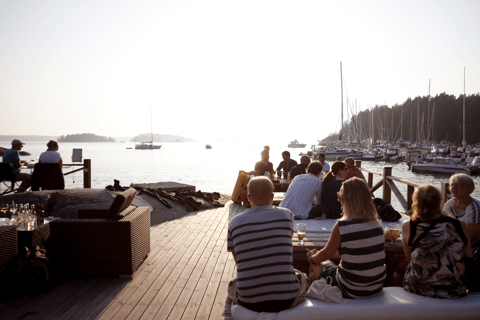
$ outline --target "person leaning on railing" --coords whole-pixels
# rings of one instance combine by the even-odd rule
[[[447,216],[441,208],[441,193],[439,189],[430,185],[422,185],[415,192],[413,196],[413,213],[411,219],[402,223],[402,239],[405,256],[408,263],[404,277],[403,286],[409,292],[424,296],[438,298],[456,298],[465,296],[467,287],[465,277],[466,257],[472,257],[471,247],[468,230],[464,222]]]

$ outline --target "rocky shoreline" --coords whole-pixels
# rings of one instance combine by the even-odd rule
[[[118,192],[101,189],[65,189],[67,190],[43,191],[29,192],[21,194],[11,194],[0,197],[0,204],[10,203],[14,202],[20,204],[28,203],[33,204],[43,204],[45,209],[45,215],[68,219],[77,219],[79,209],[108,209],[112,203],[115,197]],[[191,210],[189,210],[186,206],[167,199],[166,201],[170,204],[171,208],[168,208],[153,197],[147,194],[140,194],[133,200],[132,205],[139,206],[149,206],[151,209],[151,226],[157,225],[169,221],[177,219],[189,214]],[[202,203],[199,210],[211,209],[215,207],[201,198],[194,199]],[[217,201],[224,205],[230,200],[230,195],[220,194],[220,198]]]

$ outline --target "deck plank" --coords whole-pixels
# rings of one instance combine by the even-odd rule
[[[164,275],[166,276],[166,278],[163,286],[158,288],[152,301],[146,309],[144,314],[141,319],[154,319],[158,311],[163,305],[175,283],[186,266],[190,257],[190,256],[182,254],[186,251],[179,251],[177,260],[170,264],[168,268],[173,268],[172,273]],[[200,234],[192,239],[193,243],[200,241],[205,238],[209,239],[213,234],[218,222],[214,223],[221,217],[221,211],[216,211],[217,215],[212,215],[212,218],[205,225]],[[195,249],[199,245],[192,244]]]
[[[73,319],[112,319],[145,320],[160,319],[164,320],[183,319],[231,319],[227,295],[228,284],[236,274],[236,266],[232,255],[227,252],[227,233],[229,220],[246,209],[241,206],[229,202],[225,207],[195,212],[178,219],[150,227],[151,249],[149,255],[137,271],[132,279],[109,278],[105,279],[92,278],[57,281],[52,290],[34,295],[9,300],[0,303],[1,319],[56,319],[60,320]]]
[[[178,224],[171,230],[171,234],[176,236],[170,236],[170,234],[166,234],[164,238],[160,243],[155,245],[155,249],[159,249],[158,254],[151,260],[146,262],[152,265],[151,271],[141,284],[134,280],[122,291],[99,318],[100,319],[112,319],[115,315],[115,318],[122,318],[122,315],[116,313],[126,304],[127,304],[133,309],[138,301],[151,287],[156,285],[157,279],[161,273],[167,273],[171,270],[163,270],[167,266],[171,259],[175,259],[176,247],[188,241],[189,237],[194,237],[196,233],[190,233],[191,229],[183,224]],[[193,227],[201,225],[201,221],[202,215],[195,215],[192,220],[199,222],[195,225],[192,221]],[[138,289],[141,289],[135,295],[134,294]],[[126,318],[128,314],[123,317]]]

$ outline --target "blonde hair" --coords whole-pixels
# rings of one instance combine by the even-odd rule
[[[342,206],[343,215],[342,220],[348,220],[361,219],[367,221],[371,221],[375,220],[378,221],[378,216],[377,211],[374,205],[372,196],[368,187],[365,181],[356,177],[354,177],[343,182],[340,195],[343,199]]]
[[[411,219],[413,221],[419,221],[429,223],[434,220],[443,215],[443,211],[440,206],[441,200],[442,200],[441,191],[437,187],[430,185],[421,185],[416,190],[413,195],[413,205],[412,203],[413,213]]]

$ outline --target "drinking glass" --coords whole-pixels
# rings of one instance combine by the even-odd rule
[[[9,208],[9,205],[7,204],[1,204],[0,207],[1,216],[4,217],[5,217],[7,212],[8,212]]]
[[[297,236],[300,241],[300,242],[297,244],[301,246],[305,245],[305,242],[303,240],[305,236],[305,230],[306,224],[302,223],[297,223]]]
[[[390,237],[391,243],[396,243],[400,236],[399,233],[399,229],[400,225],[396,223],[392,223],[390,224],[389,225],[390,233]]]

